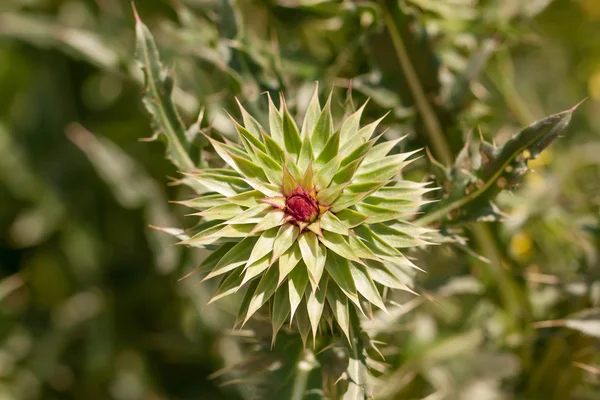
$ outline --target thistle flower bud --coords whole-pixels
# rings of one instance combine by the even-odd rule
[[[426,244],[422,237],[427,230],[403,219],[415,213],[423,203],[420,196],[427,191],[426,185],[397,179],[399,171],[407,164],[412,153],[388,154],[400,140],[386,141],[372,137],[381,119],[361,128],[359,124],[364,106],[344,120],[338,130],[334,130],[329,100],[321,110],[316,90],[300,131],[282,99],[281,109],[277,109],[270,99],[269,132],[241,107],[244,125],[235,122],[240,143],[222,142],[207,138],[228,168],[206,169],[193,176],[195,183],[207,188],[208,193],[187,203],[199,209],[206,223],[199,225],[199,232],[183,243],[193,246],[218,249],[200,266],[207,274],[204,280],[220,277],[222,281],[210,303],[248,286],[248,291],[240,309],[237,324],[243,324],[263,306],[269,305],[274,337],[287,319],[296,322],[305,340],[310,328],[316,336],[322,318],[332,323],[335,318],[342,332],[349,337],[349,305],[361,309],[367,302],[385,311],[383,287],[409,290],[406,278],[415,266],[402,254],[402,249]]]

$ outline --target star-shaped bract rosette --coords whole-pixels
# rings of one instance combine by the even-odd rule
[[[226,164],[225,168],[202,170],[190,177],[212,192],[183,203],[198,210],[205,221],[199,225],[200,231],[183,243],[191,246],[217,248],[199,267],[206,274],[204,280],[220,277],[221,281],[210,303],[248,287],[239,312],[237,324],[243,324],[268,302],[275,336],[286,320],[295,321],[305,341],[310,329],[315,337],[323,320],[332,324],[334,319],[349,338],[349,307],[356,307],[363,312],[372,305],[385,311],[383,288],[410,290],[407,285],[414,266],[403,254],[403,249],[427,244],[423,236],[428,230],[405,221],[423,204],[422,195],[429,190],[426,184],[398,179],[400,170],[410,162],[411,153],[391,153],[400,139],[387,141],[374,134],[382,118],[363,127],[359,125],[364,106],[345,118],[338,129],[334,129],[329,99],[321,110],[316,89],[300,130],[282,98],[279,110],[269,97],[269,126],[266,130],[240,105],[244,125],[234,122],[240,142],[208,140]]]

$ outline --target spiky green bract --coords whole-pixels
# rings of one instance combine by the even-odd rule
[[[334,129],[329,100],[322,110],[316,91],[300,130],[282,98],[279,110],[270,100],[270,133],[242,108],[243,125],[234,121],[239,138],[238,144],[207,138],[227,166],[220,169],[205,169],[190,177],[214,192],[185,203],[197,209],[206,222],[199,225],[199,232],[183,242],[189,246],[217,248],[222,253],[218,262],[208,262],[203,268],[208,274],[205,279],[219,277],[221,281],[214,300],[236,292],[246,285],[249,289],[238,315],[238,323],[242,324],[268,302],[271,311],[274,337],[287,320],[296,323],[305,343],[310,333],[315,338],[324,321],[336,320],[343,333],[350,338],[349,307],[360,307],[367,302],[385,311],[382,288],[408,289],[406,278],[415,266],[402,254],[405,249],[426,244],[422,237],[427,230],[405,221],[423,204],[422,194],[428,191],[427,185],[398,179],[399,173],[413,153],[391,153],[397,141],[384,141],[373,135],[380,120],[363,127],[358,126],[363,108],[345,118],[338,129]]]

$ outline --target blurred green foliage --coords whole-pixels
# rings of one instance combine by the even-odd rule
[[[303,114],[316,80],[325,91],[336,85],[334,100],[343,106],[346,89],[351,86],[355,105],[370,97],[364,118],[368,121],[392,109],[384,122],[388,139],[409,133],[406,150],[428,147],[435,158],[448,165],[469,137],[502,143],[534,120],[567,108],[590,96],[574,115],[567,133],[529,165],[533,170],[515,191],[501,193],[496,200],[503,222],[448,224],[442,232],[462,241],[412,252],[427,273],[414,276],[421,296],[397,295],[392,299],[403,305],[364,324],[364,330],[382,342],[383,359],[372,353],[375,398],[480,399],[597,399],[600,395],[600,259],[600,4],[594,0],[407,0],[403,1],[173,0],[139,0],[136,6],[156,38],[161,54],[176,76],[175,102],[189,127],[203,110],[202,128],[231,136],[234,130],[223,110],[236,110],[235,95],[259,119],[267,113],[265,92],[285,91],[290,107]],[[282,342],[270,353],[260,321],[250,330],[224,334],[233,324],[236,302],[202,308],[215,289],[209,283],[195,288],[193,279],[177,280],[203,260],[203,253],[172,245],[174,239],[147,226],[189,227],[193,223],[182,208],[166,201],[191,197],[187,189],[169,184],[178,171],[165,160],[163,145],[138,141],[152,131],[140,100],[143,77],[134,61],[134,21],[129,2],[115,0],[3,0],[0,5],[0,363],[0,399],[251,399],[262,386],[290,385],[290,370],[269,381],[262,369],[286,362],[301,350]],[[425,156],[405,174],[412,180],[429,179],[435,168]],[[215,158],[192,128],[194,162],[212,162]],[[246,359],[249,365],[229,372],[239,385],[223,385],[228,379],[208,375]],[[408,69],[393,37],[401,37]],[[449,150],[443,150],[435,131],[447,141]],[[329,366],[326,353],[318,361]],[[321,398],[316,391],[306,398]]]

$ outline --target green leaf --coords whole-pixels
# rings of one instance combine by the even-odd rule
[[[298,158],[302,144],[302,140],[295,122],[288,110],[285,101],[282,96],[281,101],[283,105],[283,142],[288,153],[293,156],[294,161]]]
[[[319,244],[317,237],[313,232],[305,231],[298,238],[298,242],[304,263],[305,263],[312,286],[316,287],[321,278],[324,268],[326,258],[326,254],[323,248]]]
[[[402,217],[402,213],[393,209],[363,203],[359,203],[355,205],[357,211],[364,214],[368,216],[368,219],[365,224],[370,224],[368,225],[384,222],[395,220]]]
[[[259,222],[263,220],[267,214],[272,208],[269,204],[265,204],[261,203],[247,209],[241,212],[239,212],[226,221],[224,221],[224,224],[242,224],[255,223]]]
[[[229,246],[224,248],[230,248],[225,255],[224,253],[216,264],[214,268],[202,281],[205,281],[219,275],[223,274],[232,270],[245,264],[252,251],[258,239],[255,237],[248,237],[231,247]],[[221,247],[213,253],[221,254]]]
[[[256,233],[272,229],[280,226],[284,224],[285,213],[282,210],[274,209],[261,219],[261,220],[252,230],[253,233]]]
[[[261,307],[265,304],[274,293],[276,289],[278,278],[278,272],[277,268],[270,268],[262,277],[256,290],[251,299],[246,316],[242,325],[244,325],[253,314]]]
[[[200,247],[204,245],[209,244],[219,239],[219,237],[214,235],[222,229],[224,225],[216,221],[211,221],[208,223],[200,226],[202,230],[188,239],[185,240],[179,243],[182,244],[196,247],[196,246]]]
[[[261,137],[261,132],[263,129],[256,119],[251,116],[245,109],[236,97],[236,101],[241,111],[245,129],[253,135],[257,139]]]
[[[237,269],[226,275],[220,283],[214,296],[207,302],[206,306],[211,304],[218,300],[234,293],[241,287],[243,269]]]
[[[380,160],[387,156],[390,151],[401,141],[405,139],[407,135],[393,140],[386,140],[381,143],[377,144],[368,152],[363,161],[363,165],[367,165],[375,161]]]
[[[368,270],[362,265],[357,265],[353,263],[350,263],[350,271],[358,292],[368,301],[387,313],[387,310],[379,293],[373,281],[369,275]]]
[[[345,258],[345,259],[354,261],[359,263],[363,263],[358,256],[354,252],[344,237],[340,234],[326,231],[324,231],[323,236],[319,238],[322,243],[330,250]]]
[[[306,299],[308,315],[312,329],[313,337],[313,344],[316,339],[316,335],[323,311],[329,278],[325,274],[322,278],[317,288],[307,289]]]
[[[240,206],[230,203],[226,203],[209,208],[203,211],[196,214],[201,216],[207,219],[216,220],[228,220],[238,215],[244,211]]]
[[[236,121],[232,116],[228,114],[229,117],[236,129],[240,142],[244,147],[249,156],[253,158],[254,152],[252,146],[266,153],[266,148],[261,139],[261,135],[255,135],[250,132]]]
[[[319,117],[314,130],[312,133],[311,141],[315,154],[321,154],[331,136],[333,128],[331,110],[331,94]]]
[[[261,131],[264,142],[265,140],[265,145],[267,154],[275,160],[281,163],[285,160],[285,152],[277,141],[270,136],[265,133]]]
[[[347,118],[344,121],[340,130],[341,134],[341,142],[345,143],[352,138],[358,133],[359,126],[361,117],[367,102],[365,102],[359,109]]]
[[[275,185],[260,181],[260,180],[246,178],[244,181],[253,188],[259,191],[268,197],[277,197],[282,195],[281,188]]]
[[[336,217],[351,228],[355,227],[362,224],[368,217],[365,215],[350,209],[346,208],[346,209],[339,211],[335,213]]]
[[[276,161],[268,155],[255,147],[253,147],[254,152],[258,163],[262,168],[264,173],[268,179],[270,183],[278,186],[282,185],[283,174],[281,164]]]
[[[247,178],[258,179],[264,182],[268,181],[268,180],[262,168],[258,165],[253,162],[247,160],[243,158],[230,154],[231,159],[234,161],[240,173]]]
[[[371,231],[377,235],[384,242],[396,248],[411,248],[428,244],[427,242],[419,238],[385,224],[381,223],[370,225]]]
[[[246,268],[255,262],[259,260],[268,254],[272,252],[273,246],[278,230],[277,228],[273,228],[266,231],[260,236],[252,250],[251,254],[246,263]]]
[[[288,289],[287,285],[282,287],[277,289],[276,290],[273,303],[272,324],[272,341],[271,348],[274,344],[277,336],[277,334],[285,322],[287,318],[290,314],[290,307]],[[281,276],[279,276],[279,280],[281,280]]]
[[[338,170],[340,166],[341,161],[339,157],[335,157],[317,171],[317,173],[315,176],[314,181],[317,192],[328,187],[331,181]]]
[[[379,124],[387,115],[387,114],[375,121],[365,126],[358,131],[357,134],[350,138],[349,140],[341,142],[340,154],[348,154],[354,151],[358,147],[369,140],[372,135]]]
[[[313,180],[314,176],[312,165],[312,161],[311,163],[309,163],[306,169],[301,181],[300,182],[300,186],[305,189],[305,190],[310,191],[314,188],[314,184]]]
[[[273,263],[282,256],[281,255],[293,245],[298,237],[300,230],[298,226],[290,223],[286,223],[280,227],[278,232],[273,246],[273,250],[272,254],[271,263]]]
[[[348,259],[341,257],[332,251],[327,251],[327,260],[325,264],[325,267],[328,273],[335,282],[339,288],[348,298],[360,308],[360,303],[359,301],[356,287],[353,281]]]
[[[306,347],[308,335],[311,329],[307,311],[306,306],[306,302],[302,300],[302,305],[298,308],[296,316],[296,320],[297,326],[303,342],[303,346]]]
[[[330,136],[328,141],[323,149],[318,155],[316,162],[317,166],[322,166],[337,156],[339,151],[340,135],[340,131],[336,131],[333,135]]]
[[[226,198],[226,197],[220,194],[214,194],[210,195],[205,195],[190,200],[173,202],[187,207],[201,210],[220,205],[222,205]]]
[[[386,184],[386,182],[379,182],[364,182],[347,186],[342,194],[336,199],[332,205],[331,212],[338,213],[356,204],[378,190]]]
[[[319,204],[326,205],[330,205],[335,202],[336,199],[340,196],[343,191],[349,184],[339,184],[335,185],[329,187],[322,190],[317,193],[317,199]]]
[[[284,143],[284,137],[283,122],[282,117],[280,113],[275,106],[269,94],[268,96],[269,106],[269,121],[270,135],[278,145]],[[267,142],[267,146],[269,149],[269,145]]]
[[[252,280],[248,286],[247,284],[247,288],[239,308],[234,325],[234,328],[239,327],[242,323],[247,313],[250,302],[255,292],[259,282],[258,280]]]
[[[254,278],[260,275],[265,271],[271,266],[270,260],[270,256],[266,255],[259,260],[253,263],[245,269],[245,273],[241,286],[242,286],[249,281]]]
[[[343,235],[349,235],[349,231],[350,227],[339,219],[334,214],[330,212],[325,212],[320,218],[320,227],[324,230]]]
[[[178,279],[182,280],[187,278],[193,275],[210,271],[214,268],[223,257],[236,243],[226,243],[218,248],[214,251],[209,254],[200,264],[200,265],[184,276]]]
[[[283,281],[291,272],[296,266],[302,258],[302,256],[298,242],[296,240],[290,248],[279,257],[279,278],[278,287]]]
[[[289,275],[288,282],[289,293],[290,309],[290,325],[295,313],[301,301],[305,291],[307,285],[309,280],[305,264],[301,261],[297,267],[293,269]]]
[[[230,184],[212,178],[212,177],[204,175],[200,175],[193,178],[195,181],[212,191],[216,192],[224,196],[233,196],[238,193]]]
[[[296,180],[292,175],[288,169],[284,165],[283,172],[283,195],[287,197],[291,194],[291,192],[297,188],[298,184]]]
[[[227,198],[225,200],[234,204],[246,207],[252,207],[257,205],[257,200],[265,196],[259,191],[257,190],[250,190],[243,193],[238,194]]]
[[[303,139],[300,151],[297,164],[298,168],[302,171],[306,169],[313,160],[313,151],[309,136],[307,136]]]
[[[412,291],[407,284],[411,284],[412,280],[408,280],[404,281],[398,276],[388,269],[385,264],[372,260],[366,260],[370,277],[376,282],[390,288],[403,290]]]
[[[173,80],[167,73],[161,63],[159,53],[151,33],[136,13],[136,60],[144,72],[146,80],[146,94],[144,98],[144,105],[153,117],[157,129],[167,137],[167,155],[180,171],[194,171],[195,166],[189,155],[190,144],[187,140],[184,127],[172,99],[173,85]]]
[[[502,190],[502,186],[496,184],[506,171],[507,167],[521,159],[529,159],[538,154],[566,129],[577,106],[570,109],[535,122],[520,132],[506,143],[494,158],[483,167],[479,175],[482,182],[475,190],[468,193],[461,192],[457,194],[439,202],[436,207],[415,222],[420,225],[426,225],[445,218],[452,213],[456,214],[458,210],[463,209],[469,204],[473,204],[476,200],[491,200]]]
[[[350,344],[350,322],[348,306],[348,298],[334,285],[329,285],[326,295],[327,301],[334,317]]]
[[[301,135],[302,138],[308,138],[310,139],[317,123],[317,121],[321,112],[320,105],[318,97],[318,82],[315,86],[315,90],[310,103],[307,109],[302,128]]]

